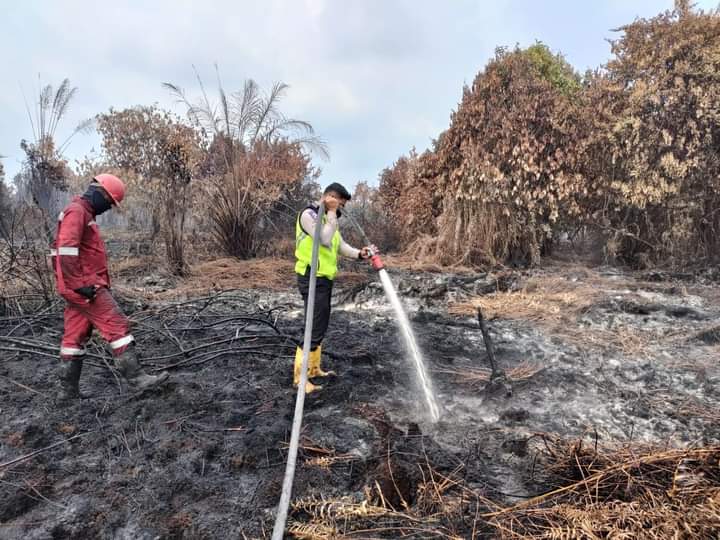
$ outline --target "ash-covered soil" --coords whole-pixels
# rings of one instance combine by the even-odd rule
[[[323,391],[307,397],[288,534],[304,538],[328,538],[351,534],[351,538],[493,538],[499,535],[481,515],[553,488],[553,479],[536,464],[539,434],[550,433],[569,439],[587,436],[600,443],[642,442],[673,447],[718,444],[720,288],[688,276],[627,275],[611,269],[586,270],[569,267],[527,273],[456,275],[389,270],[406,306],[433,379],[443,417],[437,424],[430,423],[390,309],[374,274],[364,283],[338,284],[335,309],[324,349],[325,365],[338,373],[322,381]],[[62,328],[60,308],[22,313],[8,308],[0,321],[0,538],[48,539],[77,538],[153,539],[158,538],[269,538],[280,492],[295,400],[291,382],[291,361],[301,328],[299,295],[291,288],[284,292],[236,290],[176,303],[123,299],[148,368],[171,370],[171,381],[161,389],[131,396],[106,365],[108,356],[97,341],[80,381],[88,398],[62,407],[55,400],[55,353]],[[512,395],[487,392],[488,360],[473,306],[484,305],[498,361],[509,377]],[[542,302],[544,282],[553,282],[553,299]]]

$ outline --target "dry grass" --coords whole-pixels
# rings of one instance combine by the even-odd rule
[[[581,317],[594,306],[600,304],[607,296],[607,291],[628,287],[628,282],[624,280],[610,280],[587,268],[565,266],[562,270],[562,274],[549,272],[529,278],[521,290],[495,293],[476,297],[469,301],[452,304],[447,308],[450,314],[462,316],[473,316],[481,308],[487,319],[498,318],[533,322],[549,334],[578,347],[619,350],[627,356],[643,356],[652,344],[677,338],[666,333],[657,333],[644,329],[618,324],[609,329],[581,322]],[[575,275],[575,279],[567,279],[565,275]]]
[[[698,400],[688,400],[680,405],[675,412],[676,415],[692,418],[698,418],[712,424],[720,424],[720,412],[714,405]]]
[[[579,325],[569,326],[558,326],[554,332],[562,339],[577,346],[586,348],[609,349],[619,350],[625,357],[642,357],[646,356],[650,347],[668,337],[664,334],[634,327],[618,326],[612,329],[592,328]]]
[[[429,467],[421,467],[422,481],[417,484],[414,505],[399,511],[388,506],[378,486],[366,486],[363,497],[309,497],[293,502],[294,521],[288,531],[295,537],[309,539],[364,538],[487,538],[489,525],[495,530],[494,538],[511,539],[539,538],[554,539],[648,539],[657,540],[669,538],[696,540],[715,538],[720,525],[720,446],[697,448],[661,448],[644,445],[601,447],[596,440],[568,441],[545,434],[538,434],[527,442],[536,453],[536,469],[544,471],[547,484],[557,486],[546,493],[510,507],[503,507],[489,500],[466,484],[461,467],[445,476]]]
[[[257,288],[280,290],[295,285],[294,261],[283,259],[263,259],[241,260],[233,258],[224,258],[201,263],[193,267],[191,281],[186,286],[209,286],[214,289]]]
[[[158,258],[151,256],[132,256],[134,257],[112,258],[109,261],[111,279],[134,279],[143,276],[147,276],[160,271],[164,271],[162,267],[162,263]]]
[[[568,317],[582,313],[601,297],[600,284],[603,279],[596,275],[589,279],[573,281],[557,276],[543,275],[528,279],[523,288],[518,291],[501,292],[475,298],[469,302],[451,304],[448,309],[449,313],[456,315],[471,316],[475,314],[479,306],[488,319],[499,317],[510,319],[520,319],[538,322],[559,323],[566,321]]]
[[[424,257],[412,254],[410,250],[399,254],[380,254],[383,260],[389,268],[401,269],[410,271],[436,273],[446,273],[451,272],[456,274],[467,275],[477,273],[477,269],[466,265],[454,265],[450,266],[437,264],[431,257]]]
[[[467,367],[460,369],[444,369],[434,370],[435,373],[440,373],[452,375],[457,378],[458,382],[485,384],[489,381],[492,373],[490,369],[474,367]],[[538,365],[527,362],[524,362],[512,368],[505,371],[505,375],[512,381],[519,381],[529,379],[544,368]]]
[[[295,283],[293,264],[290,260],[266,258],[260,259],[242,260],[228,257],[205,261],[192,265],[188,276],[183,278],[172,276],[164,269],[160,260],[152,256],[126,258],[113,262],[112,269],[114,275],[132,284],[133,280],[149,276],[174,280],[178,294],[204,293],[213,290],[222,290],[244,288],[284,289]]]
[[[111,272],[124,287],[126,293],[131,294],[140,292],[146,297],[152,299],[167,299],[191,297],[219,290],[246,289],[285,290],[296,287],[296,275],[294,269],[294,259],[260,258],[248,260],[242,260],[234,258],[223,258],[201,262],[190,267],[189,275],[181,278],[169,275],[162,267],[161,262],[152,257],[134,257],[113,262]],[[169,282],[168,290],[160,291],[144,288],[142,279],[147,276],[156,276]],[[362,273],[348,272],[341,272],[336,280],[340,284],[351,284],[367,281],[367,275]]]
[[[657,539],[675,538],[698,539],[714,538],[720,526],[720,446],[690,449],[668,449],[632,446],[595,449],[578,441],[573,443],[545,437],[543,459],[546,469],[557,477],[561,487],[512,507],[484,515],[498,530],[504,539],[528,538],[571,539],[638,538]]]
[[[700,376],[706,374],[707,371],[715,369],[717,365],[717,361],[720,356],[720,345],[707,345],[700,347],[696,346],[690,351],[684,354],[679,354],[667,359],[663,359],[663,366],[679,371],[694,373]]]
[[[457,540],[462,538],[443,526],[443,518],[453,509],[457,509],[459,499],[456,495],[450,496],[444,491],[449,487],[455,487],[455,480],[448,483],[441,476],[436,480],[421,483],[418,489],[418,500],[423,504],[438,510],[432,512],[428,507],[428,512],[399,511],[389,507],[383,497],[379,486],[365,488],[365,497],[359,501],[348,496],[334,498],[312,497],[303,498],[292,503],[292,514],[298,518],[303,517],[308,522],[292,521],[288,530],[293,537],[306,540],[335,540],[343,538],[431,538]],[[467,501],[459,503],[462,507]]]

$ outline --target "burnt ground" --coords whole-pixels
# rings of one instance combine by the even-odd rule
[[[538,434],[547,433],[605,443],[635,442],[674,447],[718,444],[720,309],[719,288],[694,276],[630,275],[611,269],[586,270],[570,267],[525,273],[455,275],[391,270],[432,374],[443,416],[436,425],[429,422],[390,310],[375,276],[337,289],[335,310],[325,348],[325,363],[339,374],[325,380],[322,392],[308,396],[289,525],[295,536],[306,538],[354,537],[493,538],[500,534],[481,517],[497,505],[510,505],[555,486],[536,461]],[[63,407],[54,400],[55,353],[62,328],[59,305],[49,311],[7,306],[0,320],[0,526],[0,538],[48,539],[79,538],[269,538],[280,492],[295,399],[291,384],[291,359],[301,328],[299,296],[288,291],[234,290],[180,302],[156,301],[148,305],[137,295],[122,298],[149,368],[171,370],[171,381],[159,390],[131,396],[107,367],[108,353],[95,341],[80,384],[87,398]],[[487,359],[472,305],[490,299],[489,325],[499,363],[511,378],[512,397],[486,391]],[[554,304],[531,296],[530,282],[552,281],[563,300]],[[564,282],[575,295],[562,293]]]

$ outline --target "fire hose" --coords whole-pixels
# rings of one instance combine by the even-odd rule
[[[272,535],[272,540],[283,540],[294,479],[305,397],[305,389],[308,378],[308,361],[311,344],[315,298],[318,261],[322,222],[325,211],[324,204],[320,202],[317,220],[313,234],[313,238],[307,307],[305,317],[305,324],[301,373],[296,400],[294,417],[292,427],[288,456],[281,494]]]
[[[296,400],[295,410],[284,479],[273,531],[272,540],[282,540],[284,535],[294,478],[301,429],[307,379],[308,360],[311,343],[316,286],[317,271],[322,222],[325,211],[324,204],[321,203],[318,211],[318,215],[313,235],[307,308],[305,316],[305,324],[301,373]],[[373,268],[378,271],[385,267],[378,253],[372,250],[369,258]],[[359,231],[368,246],[372,245],[365,233],[358,223],[352,217],[347,215]]]

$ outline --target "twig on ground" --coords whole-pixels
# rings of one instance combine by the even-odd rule
[[[30,459],[40,454],[67,443],[78,438],[82,437],[94,432],[95,430],[92,431],[84,432],[58,442],[51,445],[35,451],[7,462],[0,464],[0,470],[7,468]]]
[[[23,389],[42,396],[48,398],[46,397],[50,397],[46,394],[16,381],[6,376],[2,375],[0,375],[1,378],[6,380],[11,383]]]

